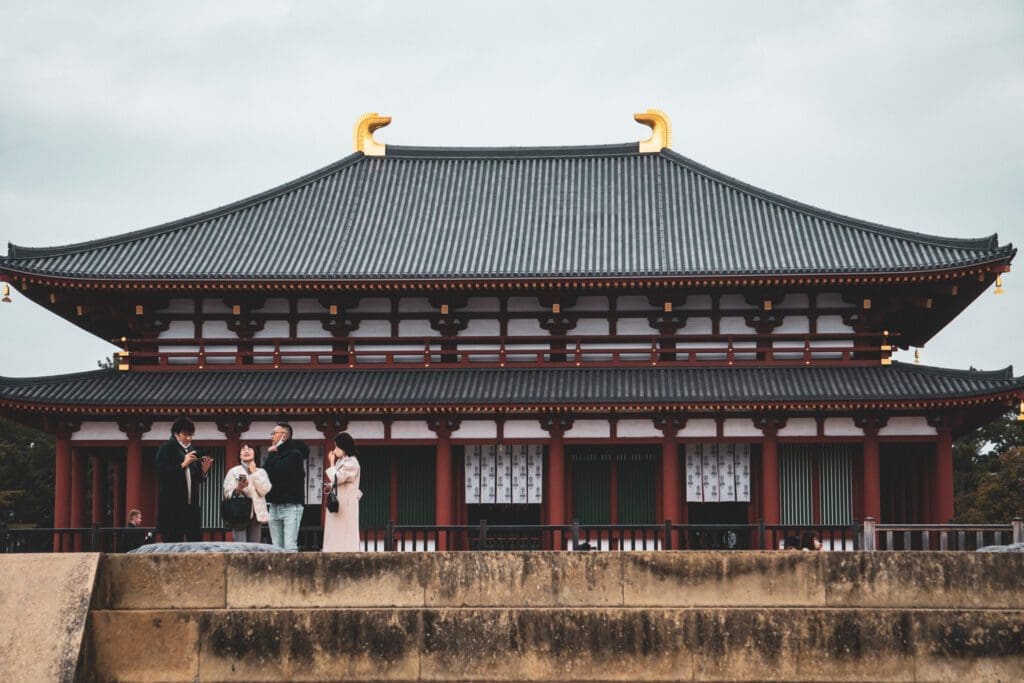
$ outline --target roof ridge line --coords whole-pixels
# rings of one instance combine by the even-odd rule
[[[45,257],[71,254],[88,250],[123,244],[193,226],[259,203],[265,202],[319,180],[356,163],[366,157],[362,153],[356,152],[309,173],[266,190],[209,210],[157,225],[99,239],[65,245],[46,247],[24,247],[8,242],[8,254],[4,257],[0,257],[0,262],[11,259]]]
[[[638,143],[628,143],[597,145],[563,146],[516,146],[474,147],[470,146],[444,147],[387,145],[387,154],[382,157],[385,161],[389,158],[411,159],[424,158],[447,159],[518,159],[541,158],[587,158],[621,156],[641,156]]]
[[[667,148],[658,153],[672,162],[739,190],[798,211],[810,213],[852,229],[856,229],[926,244],[975,249],[1001,249],[1007,252],[1014,250],[1011,242],[1001,248],[998,242],[998,232],[985,237],[973,238],[964,238],[940,236],[903,229],[856,218],[811,205],[758,187],[700,163],[673,150]]]

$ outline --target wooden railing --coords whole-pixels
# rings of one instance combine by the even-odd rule
[[[475,367],[582,366],[594,367],[718,365],[876,365],[891,355],[893,336],[873,333],[826,333],[814,334],[646,335],[485,336],[433,337],[353,337],[341,339],[326,338],[188,339],[114,339],[124,350],[115,355],[115,363],[123,369],[184,370],[196,368],[249,369],[264,367],[315,368],[471,366]]]

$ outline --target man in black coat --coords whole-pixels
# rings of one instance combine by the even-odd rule
[[[191,444],[195,429],[193,422],[181,416],[172,424],[170,439],[159,447],[155,459],[158,490],[158,502],[156,528],[164,542],[197,541],[201,540],[200,488],[208,473],[213,461],[211,457],[205,455],[200,459]]]
[[[272,442],[263,466],[273,487],[266,495],[269,515],[269,528],[273,544],[291,552],[298,551],[298,535],[304,508],[306,489],[305,464],[310,450],[302,441],[292,439],[292,427],[286,423],[277,424],[271,434]]]

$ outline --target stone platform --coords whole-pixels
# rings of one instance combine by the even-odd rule
[[[772,552],[516,552],[344,554],[242,554],[101,556],[78,671],[81,680],[235,680],[564,681],[629,680],[1019,680],[1024,669],[1024,594],[1019,589],[1024,555],[1013,553],[812,553]]]

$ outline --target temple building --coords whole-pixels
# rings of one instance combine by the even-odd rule
[[[673,152],[670,122],[654,109],[634,117],[653,130],[642,143],[550,148],[436,148],[383,145],[373,135],[391,119],[369,114],[356,124],[354,153],[320,170],[247,199],[174,222],[89,242],[44,248],[10,245],[0,264],[6,299],[26,298],[121,348],[112,368],[58,376],[0,379],[0,414],[56,434],[54,526],[123,525],[126,509],[138,508],[152,521],[156,502],[153,455],[180,414],[196,422],[199,451],[215,455],[214,481],[236,462],[243,442],[265,450],[273,423],[285,419],[309,445],[307,522],[320,523],[324,446],[344,429],[362,448],[362,526],[477,524],[633,524],[690,523],[847,524],[870,516],[883,522],[940,523],[953,518],[953,439],[1015,408],[1024,398],[1024,379],[1011,373],[937,368],[892,360],[893,350],[921,347],[1009,269],[1016,250],[992,237],[942,238],[853,219],[768,193]],[[218,486],[205,486],[204,525],[219,529]]]

